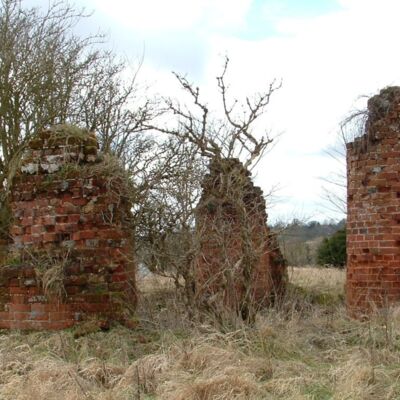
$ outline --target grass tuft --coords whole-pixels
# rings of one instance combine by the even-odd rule
[[[221,330],[216,322],[206,317],[198,324],[191,323],[185,316],[185,312],[174,294],[173,282],[150,275],[137,284],[143,291],[138,311],[140,323],[138,328],[131,331],[118,325],[107,332],[89,329],[79,336],[74,329],[58,332],[36,332],[28,333],[0,331],[0,398],[5,400],[76,399],[123,400],[225,400],[236,399],[349,400],[400,399],[400,308],[393,308],[385,314],[373,316],[369,321],[354,321],[346,316],[343,300],[344,271],[308,268],[295,268],[290,273],[291,286],[286,298],[274,307],[260,314],[253,327],[239,326]]]

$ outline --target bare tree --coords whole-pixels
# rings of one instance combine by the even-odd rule
[[[354,141],[358,137],[362,135],[365,131],[368,120],[368,114],[366,109],[355,109],[340,123],[337,142],[326,150],[326,154],[336,162],[336,169],[327,177],[321,178],[324,183],[323,188],[323,198],[328,209],[341,215],[347,215],[347,187],[346,164],[346,149],[347,143]],[[368,96],[361,96],[360,98],[365,98]]]
[[[99,58],[99,52],[89,50],[92,44],[100,39],[98,36],[81,39],[72,34],[72,30],[83,14],[62,3],[54,3],[44,14],[35,9],[24,9],[18,0],[2,0],[0,11],[0,40],[2,44],[0,50],[0,128],[1,150],[0,166],[3,178],[9,162],[24,142],[36,131],[43,126],[66,122],[69,116],[74,91],[79,90],[79,84],[86,73]]]
[[[326,154],[335,161],[336,166],[335,171],[332,171],[328,177],[322,177],[321,179],[324,183],[322,187],[323,193],[323,199],[325,202],[325,207],[330,211],[341,214],[346,215],[347,211],[347,188],[346,165],[346,143],[340,140],[337,143],[326,150]]]
[[[160,113],[157,103],[146,96],[146,87],[137,83],[137,78],[142,62],[137,68],[129,67],[125,61],[117,60],[114,54],[107,52],[101,56],[87,73],[74,97],[74,108],[71,113],[70,120],[87,128],[92,131],[96,131],[100,142],[100,150],[105,153],[112,153],[120,159],[127,169],[135,169],[138,157],[143,151],[155,146],[155,141],[148,135],[143,135],[148,129],[147,124]],[[128,75],[128,79],[123,79],[122,75]]]
[[[249,174],[248,169],[258,161],[273,140],[267,133],[258,136],[254,130],[255,123],[264,113],[270,101],[271,95],[281,86],[273,81],[266,91],[258,94],[252,99],[247,97],[242,105],[237,100],[231,101],[229,95],[229,87],[226,82],[226,75],[230,59],[226,58],[223,67],[221,75],[217,77],[217,86],[220,94],[223,116],[218,119],[213,118],[208,105],[202,101],[199,88],[190,83],[184,76],[174,73],[177,79],[183,89],[193,101],[189,104],[182,104],[171,98],[164,99],[165,111],[172,119],[162,125],[152,126],[158,131],[176,138],[179,142],[192,144],[202,158],[210,160],[210,168],[220,169],[219,192],[220,200],[231,210],[232,214],[200,223],[198,218],[196,229],[194,225],[194,218],[199,208],[194,206],[195,197],[189,198],[190,207],[187,221],[190,222],[185,248],[185,256],[180,268],[182,279],[195,276],[194,263],[202,253],[205,235],[212,235],[218,245],[220,254],[226,254],[222,268],[228,276],[233,273],[234,277],[227,286],[232,289],[239,282],[241,294],[233,307],[245,320],[253,321],[258,308],[254,306],[254,290],[253,283],[261,256],[265,253],[268,239],[265,211],[260,211],[266,204],[249,201],[250,194],[247,180]],[[232,234],[239,229],[238,237],[241,242],[241,250],[232,257]],[[175,254],[176,242],[168,243],[168,250],[154,252],[161,254]],[[178,202],[177,206],[182,210],[182,203]],[[192,284],[185,284],[189,290]],[[200,180],[194,180],[198,186]],[[202,290],[196,289],[197,295]],[[185,173],[186,180],[190,174]],[[156,264],[162,268],[163,263]],[[211,306],[215,312],[217,307]],[[208,229],[203,228],[208,223]]]
[[[199,88],[190,83],[184,76],[174,73],[181,86],[190,96],[192,100],[192,105],[181,105],[176,101],[170,98],[164,99],[166,108],[175,118],[176,123],[175,127],[161,126],[154,127],[159,131],[175,136],[182,140],[186,140],[196,145],[202,156],[210,158],[242,158],[245,168],[248,168],[262,156],[265,150],[273,141],[266,132],[258,137],[253,132],[255,121],[264,114],[272,95],[282,85],[272,81],[267,91],[255,95],[253,100],[246,96],[244,104],[239,104],[237,100],[230,101],[229,96],[229,87],[226,83],[226,75],[229,63],[229,58],[225,58],[222,74],[217,77],[217,83],[220,94],[223,110],[223,117],[219,119],[211,118],[208,104],[201,101]]]
[[[163,174],[157,178],[149,179],[153,184],[148,189],[137,210],[136,219],[136,233],[139,260],[154,273],[172,279],[182,300],[187,302],[189,312],[193,303],[193,294],[194,278],[191,266],[197,248],[193,239],[195,220],[195,208],[201,194],[200,190],[206,167],[203,159],[199,156],[197,148],[193,145],[171,138],[164,143],[166,150],[163,162],[164,167]]]
[[[139,164],[135,160],[142,158],[148,160],[154,158],[155,141],[143,135],[145,125],[156,113],[156,105],[140,93],[136,80],[139,67],[132,70],[129,78],[127,62],[120,60],[111,52],[104,50],[102,35],[80,37],[74,33],[75,26],[87,16],[82,10],[77,10],[62,1],[51,2],[47,10],[23,7],[20,0],[1,0],[0,7],[0,193],[1,210],[6,211],[7,186],[26,142],[41,128],[57,124],[73,124],[98,132],[101,150],[117,155],[131,172],[132,177]],[[3,231],[7,231],[6,222],[8,217],[6,212],[0,216]]]

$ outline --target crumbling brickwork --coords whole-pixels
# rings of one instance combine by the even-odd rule
[[[200,253],[196,261],[196,289],[198,299],[211,307],[217,302],[237,311],[247,314],[249,307],[256,309],[271,302],[274,296],[283,292],[286,280],[286,264],[279,250],[276,240],[267,227],[267,217],[264,198],[261,189],[253,185],[249,172],[238,159],[214,159],[210,164],[210,171],[203,183],[203,193],[196,212],[196,230],[200,246]]]
[[[7,256],[8,246],[8,242],[5,240],[0,239],[0,264],[5,260]]]
[[[391,87],[382,90],[379,95],[372,97],[368,103],[368,116],[365,134],[347,145],[348,202],[347,239],[347,304],[350,314],[357,316],[370,311],[376,307],[381,308],[400,300],[400,87]]]
[[[134,264],[132,260],[133,246],[129,225],[130,205],[124,195],[125,185],[123,171],[114,158],[101,156],[97,151],[98,145],[94,135],[70,126],[60,126],[46,130],[30,141],[19,170],[13,180],[11,198],[13,220],[10,232],[13,239],[7,262],[0,266],[0,328],[39,329],[62,329],[88,318],[96,318],[104,324],[114,320],[126,322],[136,301]]]

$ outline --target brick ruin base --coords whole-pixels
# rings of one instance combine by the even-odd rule
[[[380,94],[370,99],[368,103],[368,117],[365,134],[347,146],[348,201],[347,232],[347,305],[350,315],[359,316],[374,309],[384,307],[400,300],[400,106],[400,87],[383,89]]]
[[[262,190],[253,185],[249,173],[237,159],[226,159],[224,160],[213,160],[210,165],[210,171],[203,183],[203,194],[196,211],[196,230],[200,244],[200,253],[196,260],[196,290],[198,300],[214,308],[214,303],[222,304],[243,314],[247,314],[249,306],[255,309],[270,304],[275,296],[283,293],[286,281],[286,264],[279,250],[276,240],[267,227],[267,217]]]
[[[133,246],[128,224],[130,206],[123,196],[123,180],[120,168],[115,160],[103,158],[97,154],[97,141],[93,135],[75,128],[62,126],[43,132],[31,141],[23,159],[21,170],[15,177],[12,185],[11,204],[14,217],[11,229],[13,241],[6,265],[0,266],[0,328],[35,329],[62,329],[89,318],[95,318],[101,323],[107,324],[111,321],[128,322],[136,303],[135,270],[132,260]]]

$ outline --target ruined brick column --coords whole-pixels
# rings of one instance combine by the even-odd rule
[[[200,253],[196,261],[196,287],[198,299],[213,308],[215,301],[239,312],[243,312],[243,307],[251,307],[255,309],[270,303],[274,296],[283,292],[286,281],[286,264],[280,252],[275,239],[267,227],[267,215],[262,190],[253,184],[249,173],[238,159],[214,159],[210,164],[210,171],[203,183],[203,193],[196,212],[196,231],[200,244]]]
[[[365,134],[347,145],[348,205],[347,228],[347,282],[346,286],[348,311],[351,315],[360,316],[376,308],[382,308],[400,300],[400,87],[389,87],[381,91],[379,95],[372,97],[368,102],[368,116]]]
[[[0,328],[37,329],[62,329],[89,318],[94,318],[103,324],[113,321],[127,322],[136,302],[135,279],[135,267],[133,261],[133,244],[129,225],[130,205],[126,197],[127,183],[124,178],[123,170],[116,159],[98,154],[95,135],[71,126],[57,126],[39,134],[31,140],[24,155],[20,169],[14,178],[11,191],[11,205],[14,216],[11,231],[13,241],[6,264],[0,266]]]

